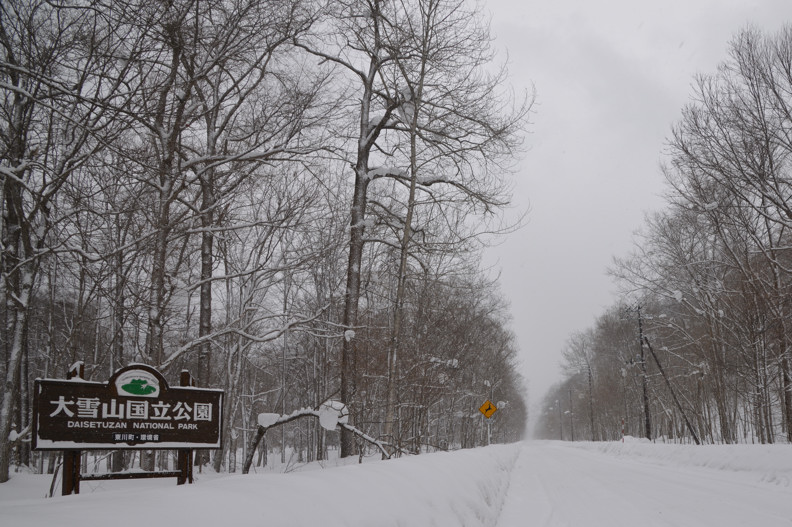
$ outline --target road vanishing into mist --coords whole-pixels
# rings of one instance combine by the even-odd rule
[[[498,527],[662,527],[763,527],[792,526],[792,489],[789,481],[772,483],[756,481],[757,474],[697,467],[683,467],[630,458],[619,458],[594,451],[566,446],[559,442],[527,442],[518,457]]]

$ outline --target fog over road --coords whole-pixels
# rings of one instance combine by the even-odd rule
[[[716,527],[751,526],[773,527],[792,525],[792,492],[789,481],[762,482],[757,480],[757,472],[733,471],[665,463],[660,459],[654,461],[632,457],[616,457],[595,451],[571,447],[559,442],[527,442],[518,457],[498,527],[623,526],[655,526]]]

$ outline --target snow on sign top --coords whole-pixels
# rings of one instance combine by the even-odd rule
[[[487,400],[479,409],[479,410],[485,417],[489,419],[497,410],[497,408],[491,401]]]

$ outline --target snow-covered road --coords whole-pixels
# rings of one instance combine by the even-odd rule
[[[51,485],[51,476],[14,472],[9,483],[0,484],[0,526],[18,527],[141,527],[214,527],[225,526],[274,527],[544,527],[792,527],[792,445],[677,445],[629,440],[625,443],[540,441],[406,457],[384,462],[373,456],[360,466],[355,458],[290,467],[270,467],[254,475],[198,473],[196,484],[177,487],[173,479],[85,482],[80,495],[42,499]]]
[[[735,471],[732,467],[710,468],[686,465],[660,458],[644,458],[637,455],[620,456],[554,442],[529,442],[524,445],[513,471],[511,482],[498,527],[622,526],[663,527],[674,526],[763,527],[792,526],[792,493],[788,482],[760,481],[765,476],[754,470]],[[665,445],[649,445],[644,447],[664,449]]]

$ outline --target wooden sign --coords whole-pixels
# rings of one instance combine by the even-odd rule
[[[222,390],[202,389],[190,387],[169,387],[161,373],[148,365],[132,365],[119,370],[105,383],[76,380],[36,380],[34,393],[33,450],[107,449],[167,449],[220,448],[222,420]]]

